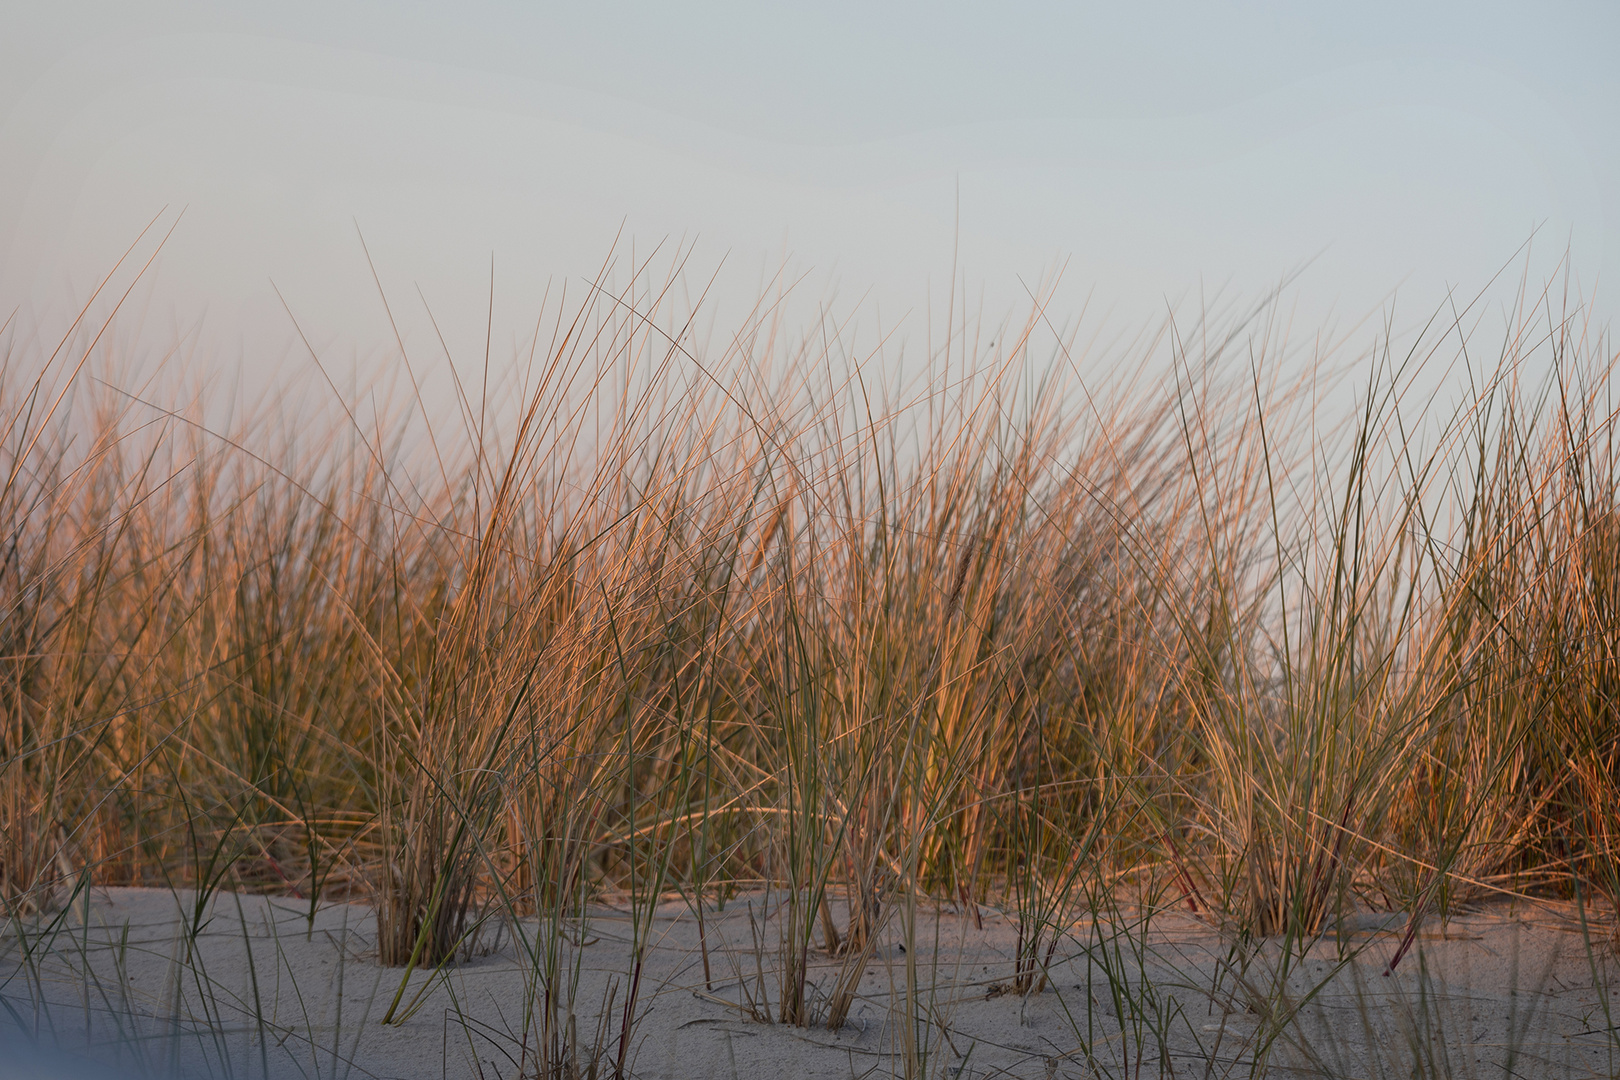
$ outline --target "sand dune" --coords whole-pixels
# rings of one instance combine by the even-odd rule
[[[959,1078],[1196,1075],[1428,1075],[1611,1076],[1619,1065],[1609,953],[1568,907],[1503,904],[1426,923],[1394,974],[1383,974],[1407,925],[1403,918],[1361,911],[1288,958],[1276,938],[1243,945],[1186,913],[1119,910],[1115,918],[1071,924],[1057,946],[1040,993],[1020,994],[1011,988],[1018,933],[1010,916],[983,908],[980,921],[951,908],[918,910],[908,956],[897,912],[868,950],[847,1023],[838,1031],[771,1023],[779,1010],[779,896],[755,893],[704,912],[712,980],[705,985],[697,921],[686,903],[666,902],[654,913],[638,1006],[623,1055],[629,1074],[644,1077],[857,1077],[913,1074]],[[222,894],[198,907],[192,893],[100,888],[66,912],[3,939],[5,1024],[15,1041],[0,1074],[19,1077],[137,1075],[315,1077],[512,1077],[533,1074],[536,1015],[544,998],[522,946],[541,931],[533,923],[499,927],[472,956],[450,969],[413,974],[401,1000],[413,1008],[404,1023],[379,1023],[400,984],[400,971],[377,966],[371,911],[355,904],[309,905],[292,899]],[[572,999],[580,1058],[601,1043],[604,1071],[617,1059],[623,996],[632,962],[630,915],[603,904],[557,939],[578,972],[558,994]],[[806,987],[812,1016],[823,1015],[839,973],[856,969],[850,959],[815,953]],[[16,1048],[25,1029],[32,1043],[71,1058],[28,1057]]]

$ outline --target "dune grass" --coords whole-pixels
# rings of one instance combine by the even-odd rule
[[[9,326],[0,336],[0,903],[15,922],[88,885],[163,884],[195,890],[198,920],[213,891],[272,891],[308,900],[361,896],[376,905],[380,963],[404,969],[383,1022],[411,1014],[410,971],[456,963],[494,929],[529,917],[537,1009],[522,1068],[548,1075],[622,1075],[645,988],[632,967],[581,1057],[564,933],[598,896],[624,897],[642,950],[659,897],[680,893],[695,911],[760,890],[780,932],[749,991],[759,1020],[838,1029],[889,921],[912,927],[918,903],[998,904],[1019,920],[1016,993],[1034,994],[1077,910],[1099,911],[1126,884],[1194,911],[1239,938],[1306,943],[1352,908],[1441,913],[1474,896],[1532,891],[1620,900],[1613,845],[1620,834],[1620,532],[1610,346],[1549,293],[1527,296],[1496,331],[1452,310],[1401,346],[1389,331],[1302,352],[1288,344],[1275,303],[1195,314],[1110,356],[1087,356],[1037,296],[1025,321],[990,327],[950,315],[941,341],[867,340],[831,318],[793,337],[769,295],[716,347],[700,348],[676,260],[605,269],[583,294],[552,298],[510,366],[443,365],[433,385],[452,388],[451,416],[428,406],[431,361],[399,349],[391,411],[336,393],[312,422],[271,408],[218,423],[218,402],[176,378],[135,379],[118,349],[118,306],[98,295],[56,345]],[[905,1075],[928,1074],[927,988],[910,965],[896,992],[908,1015]],[[809,980],[812,954],[840,960],[829,985]],[[1427,401],[1417,392],[1448,364],[1459,370]]]

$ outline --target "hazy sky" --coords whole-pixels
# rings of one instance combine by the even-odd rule
[[[700,277],[725,260],[722,294],[741,298],[787,255],[816,298],[871,299],[886,321],[941,295],[958,237],[961,273],[997,315],[1047,270],[1068,260],[1060,302],[1134,319],[1216,285],[1253,296],[1313,258],[1295,293],[1307,318],[1375,312],[1394,288],[1413,319],[1452,286],[1475,291],[1538,229],[1531,274],[1549,274],[1568,248],[1578,285],[1610,317],[1620,286],[1620,3],[1457,4],[677,3],[149,3],[9,2],[0,38],[0,307],[49,314],[77,300],[160,207],[188,208],[164,256],[148,303],[188,324],[205,311],[208,332],[264,364],[288,334],[272,280],[321,341],[337,349],[385,345],[388,335],[354,230],[359,222],[390,291],[412,302],[418,284],[457,341],[481,335],[492,252],[499,327],[526,321],[547,278],[590,276],[622,224],[641,249],[666,238],[693,240]]]

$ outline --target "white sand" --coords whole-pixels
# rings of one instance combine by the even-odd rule
[[[714,985],[704,986],[696,920],[678,900],[658,908],[627,1058],[635,1077],[809,1078],[905,1075],[902,1037],[909,1016],[925,1051],[927,1077],[1081,1077],[1099,1075],[1249,1076],[1262,1040],[1277,1036],[1267,1061],[1274,1075],[1493,1075],[1612,1076],[1620,1072],[1620,1047],[1610,1033],[1620,1016],[1606,945],[1589,948],[1574,910],[1550,905],[1497,906],[1429,925],[1393,976],[1382,975],[1405,922],[1365,912],[1321,940],[1279,978],[1280,942],[1243,949],[1185,913],[1160,913],[1145,936],[1128,923],[1072,926],[1054,954],[1050,983],[1037,995],[1005,992],[1017,936],[1009,919],[986,910],[982,930],[954,911],[919,911],[916,958],[903,953],[898,920],[890,920],[871,956],[843,1030],[766,1023],[749,1014],[762,982],[773,1014],[780,1000],[776,896],[771,917],[761,923],[762,895],[737,900],[706,915]],[[307,904],[283,898],[217,896],[206,906],[202,931],[188,950],[181,928],[193,898],[156,890],[98,889],[55,922],[37,921],[25,939],[11,927],[0,940],[0,1028],[114,1067],[114,1075],[389,1077],[517,1077],[523,1024],[537,996],[508,930],[497,949],[440,973],[414,974],[404,997],[428,988],[419,1008],[403,1024],[380,1024],[401,976],[375,963],[373,916],[363,905],[326,904],[309,925]],[[613,1056],[630,957],[628,914],[603,906],[576,929],[578,1042],[590,1044],[610,984],[616,987],[607,1040]],[[819,1015],[842,962],[812,950],[811,1009]],[[14,1047],[0,1055],[0,1077],[68,1076],[62,1064],[25,1063]]]

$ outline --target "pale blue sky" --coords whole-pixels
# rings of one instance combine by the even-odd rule
[[[590,275],[622,222],[638,245],[694,236],[701,277],[725,258],[722,302],[741,301],[787,252],[814,298],[870,299],[887,322],[941,294],[950,270],[960,185],[960,270],[994,316],[1019,303],[1021,284],[1068,260],[1060,306],[1084,301],[1126,323],[1218,285],[1251,297],[1314,257],[1294,295],[1306,321],[1376,312],[1398,286],[1402,312],[1414,319],[1453,286],[1473,292],[1539,227],[1531,274],[1548,274],[1569,247],[1577,284],[1611,317],[1620,285],[1620,4],[880,4],[272,3],[11,3],[0,46],[0,306],[46,312],[71,304],[161,206],[188,207],[147,301],[186,323],[205,311],[211,341],[238,342],[257,365],[276,357],[288,330],[269,283],[272,278],[323,343],[363,350],[388,339],[350,219],[363,227],[388,287],[409,299],[418,282],[458,342],[481,338],[489,258],[497,263],[497,325],[526,324],[548,277]]]

